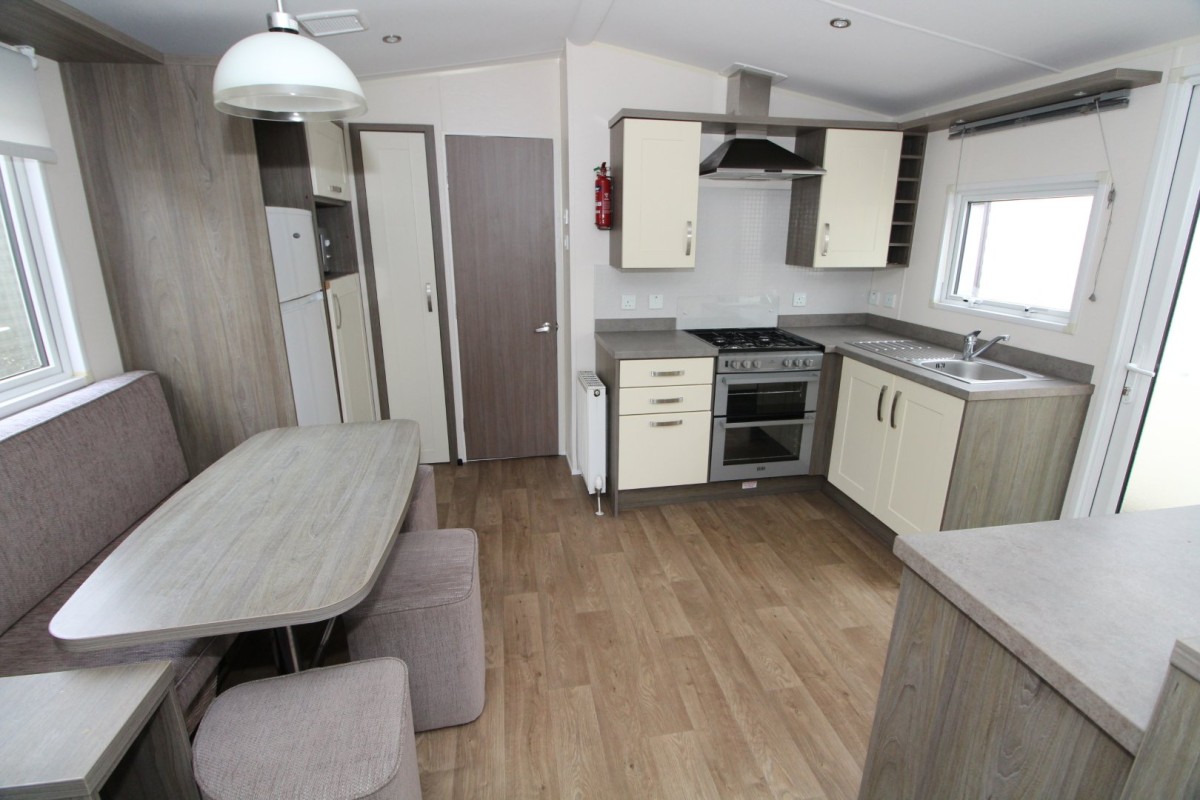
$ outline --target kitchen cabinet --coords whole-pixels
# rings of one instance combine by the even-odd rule
[[[376,419],[365,323],[358,275],[345,275],[325,282],[339,395],[343,421],[348,422],[372,421]]]
[[[701,126],[700,122],[627,118],[619,120],[610,130],[610,153],[614,190],[614,226],[610,233],[610,265],[623,269],[686,269],[695,267]]]
[[[709,446],[712,418],[711,410],[714,363],[713,358],[628,359],[619,363],[619,391],[615,400],[619,408],[617,439],[617,489],[623,490],[704,483],[708,479]]]
[[[940,530],[965,406],[963,400],[850,359],[843,359],[829,479],[832,484],[898,534]]]
[[[342,128],[329,121],[305,123],[305,128],[314,197],[346,201],[350,198],[350,193],[343,134]]]
[[[797,137],[796,153],[824,166],[826,175],[793,181],[788,243],[785,260],[790,265],[823,268],[871,268],[887,266],[903,138],[900,131],[826,129],[810,131]]]

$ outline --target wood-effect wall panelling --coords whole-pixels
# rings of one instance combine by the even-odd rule
[[[1164,683],[1154,715],[1148,728],[1122,795],[1122,800],[1186,800],[1200,797],[1200,738],[1196,735],[1200,724],[1200,682],[1176,666],[1172,666]]]
[[[262,194],[265,205],[298,208],[312,212],[314,208],[314,197],[312,188],[305,128],[303,124],[257,120],[253,122],[254,137],[262,188]]]
[[[785,263],[794,266],[813,266],[816,243],[820,192],[822,178],[818,176],[792,180],[788,233],[785,254]],[[825,131],[821,129],[802,133],[797,136],[794,152],[818,165],[824,161]]]
[[[190,471],[195,475],[246,438],[262,430],[295,424],[295,411],[285,353],[252,126],[248,121],[221,114],[212,105],[213,66],[164,65],[64,64],[63,76],[101,261],[125,368],[151,369],[160,373]]]

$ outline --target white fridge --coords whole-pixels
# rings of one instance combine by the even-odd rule
[[[286,349],[298,422],[300,426],[342,422],[337,389],[312,215],[307,210],[279,207],[267,207],[266,212]]]

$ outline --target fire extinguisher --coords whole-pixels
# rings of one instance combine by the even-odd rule
[[[597,228],[603,230],[610,230],[613,224],[612,205],[612,181],[607,172],[606,162],[602,162],[600,166],[594,170],[597,176],[595,182],[595,223]]]

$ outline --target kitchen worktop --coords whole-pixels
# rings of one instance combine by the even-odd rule
[[[1172,658],[1200,673],[1200,638],[1200,613],[1200,506],[1188,508],[897,537],[894,550],[904,563],[1058,691],[1130,753],[1137,754]]]
[[[719,353],[717,348],[684,331],[678,330],[646,330],[644,331],[614,331],[595,334],[596,342],[604,351],[617,360],[634,359],[700,357],[714,357]]]

